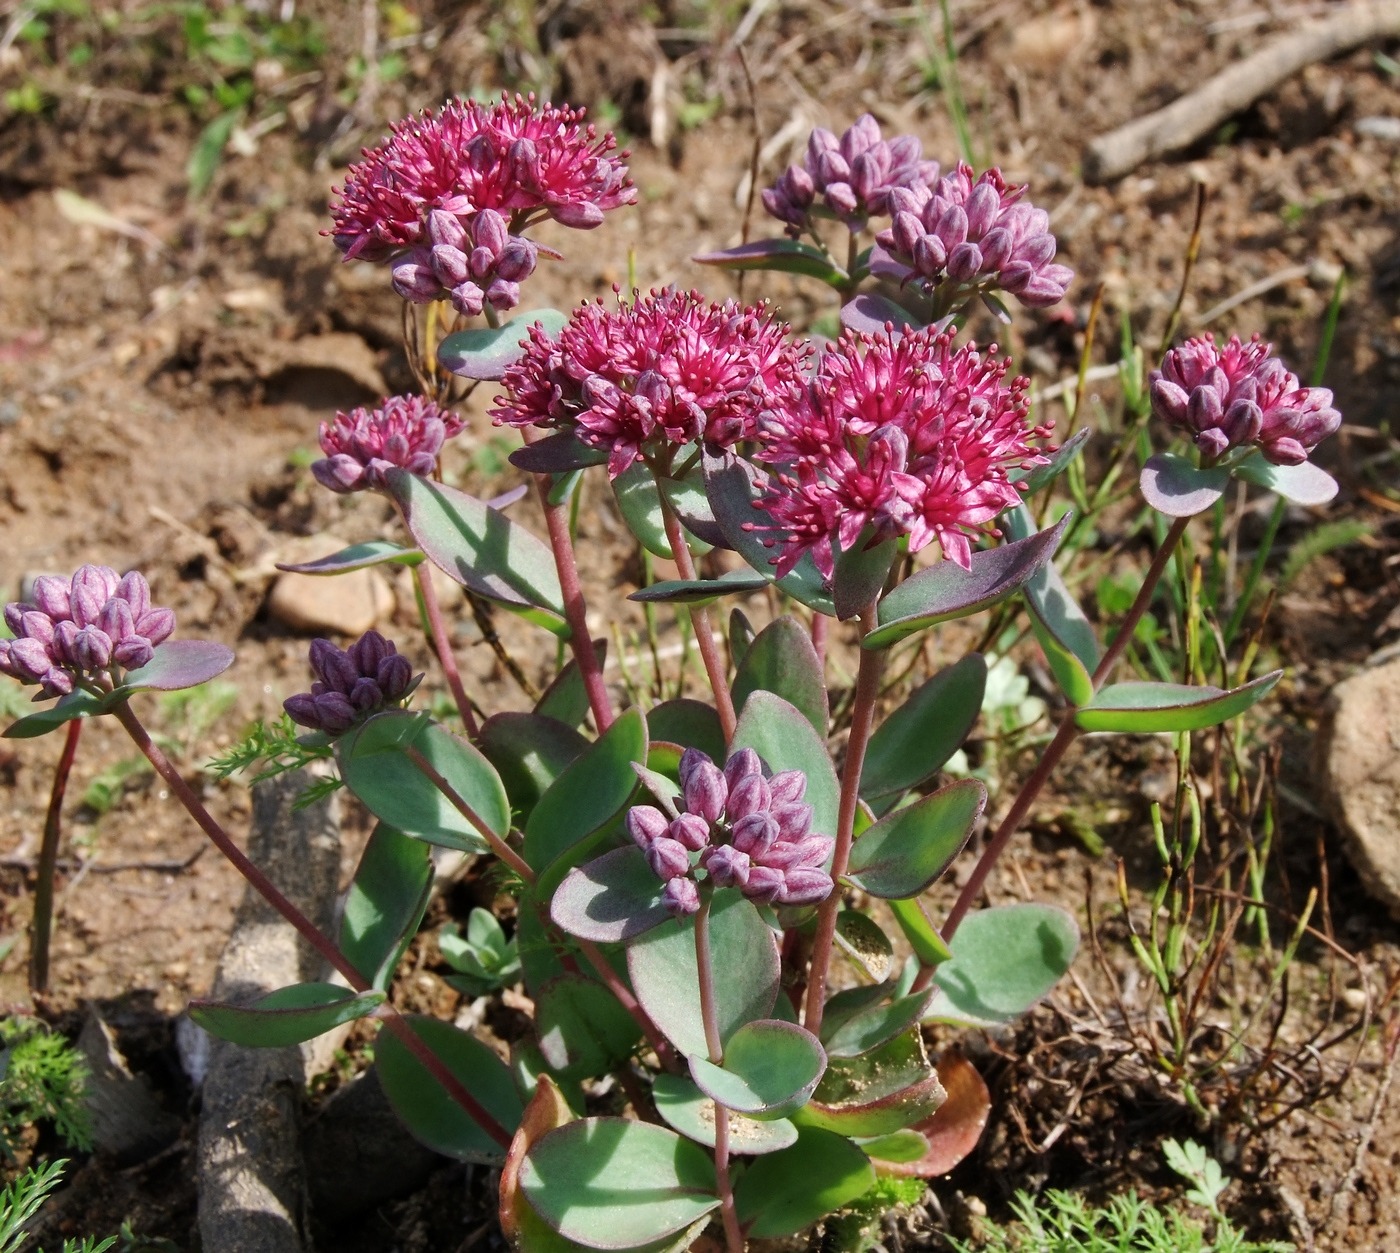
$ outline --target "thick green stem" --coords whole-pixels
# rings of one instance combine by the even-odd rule
[[[808,976],[804,1024],[813,1035],[819,1034],[823,1016],[827,981],[837,919],[843,898],[841,880],[848,866],[864,761],[872,730],[883,668],[884,651],[861,648],[851,725],[843,770],[835,846],[831,869],[834,889],[819,909]],[[862,637],[876,626],[876,604],[873,600],[860,616]]]
[[[203,805],[166,755],[153,741],[125,699],[112,708],[112,712],[178,800],[215,845],[253,887],[357,993],[370,990],[370,985],[339,948],[278,889],[265,874],[249,859]],[[393,1006],[386,1002],[376,1013],[450,1096],[502,1149],[509,1149],[511,1135],[474,1097],[419,1036]]]
[[[723,1063],[723,1047],[718,1027],[712,957],[709,939],[709,920],[713,893],[702,888],[700,907],[695,916],[695,942],[701,1013],[709,1060],[717,1066]],[[714,1157],[717,1187],[728,1253],[743,1253],[745,1245],[742,1231],[739,1225],[729,1173],[729,1112],[725,1106],[715,1100],[715,1136]]]
[[[61,811],[84,720],[79,718],[69,721],[64,746],[55,770],[38,862],[33,911],[30,970],[30,993],[42,994],[47,992],[49,983],[50,943],[52,930],[56,865],[61,833]]]
[[[726,745],[732,741],[737,723],[725,663],[715,642],[709,607],[691,605],[688,609],[696,641],[714,697],[715,704]],[[696,581],[696,568],[681,524],[663,490],[659,476],[655,476],[666,533],[680,578],[686,581]]]

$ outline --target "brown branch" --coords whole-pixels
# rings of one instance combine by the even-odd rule
[[[1184,148],[1209,133],[1228,117],[1245,109],[1307,65],[1325,61],[1372,41],[1400,36],[1400,0],[1354,0],[1333,15],[1275,39],[1248,58],[1226,68],[1198,88],[1162,108],[1095,139],[1086,146],[1083,161],[1084,179],[1091,183],[1107,183],[1123,176],[1149,160]]]

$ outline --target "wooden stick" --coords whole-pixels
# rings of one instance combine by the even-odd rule
[[[1227,118],[1254,103],[1305,66],[1335,57],[1377,39],[1400,37],[1400,0],[1355,0],[1326,19],[1307,24],[1292,34],[1282,35],[1246,59],[1226,68],[1195,90],[1155,112],[1135,120],[1088,143],[1083,155],[1083,176],[1088,183],[1107,183],[1123,176],[1150,159],[1182,149],[1213,130]]]

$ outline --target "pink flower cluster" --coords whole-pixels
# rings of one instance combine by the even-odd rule
[[[895,189],[922,186],[938,178],[939,163],[922,160],[921,144],[915,136],[900,136],[884,141],[878,121],[866,112],[838,138],[830,131],[819,127],[812,132],[803,164],[790,166],[772,187],[762,193],[763,206],[772,216],[787,224],[787,233],[795,238],[812,229],[812,217],[818,195],[825,209],[853,230],[861,230],[869,216],[889,213],[890,196]]]
[[[802,378],[805,356],[763,305],[741,306],[735,300],[709,304],[697,293],[665,289],[609,309],[600,301],[578,307],[556,340],[532,325],[523,356],[507,370],[493,416],[498,424],[573,429],[586,446],[607,450],[609,475],[615,478],[650,449],[702,440],[724,448],[755,436],[757,413],[780,391]]]
[[[445,439],[458,435],[465,425],[455,413],[440,410],[434,402],[414,395],[389,397],[375,410],[357,408],[348,413],[338,411],[333,423],[320,423],[319,444],[326,457],[311,464],[312,475],[324,486],[338,493],[384,489],[384,472],[398,466],[420,477],[432,474]]]
[[[1268,461],[1281,465],[1302,464],[1316,445],[1339,428],[1342,416],[1332,405],[1332,391],[1318,387],[1304,387],[1256,334],[1247,344],[1234,336],[1221,348],[1210,333],[1192,339],[1167,353],[1160,369],[1150,374],[1150,393],[1154,412],[1169,424],[1184,428],[1204,455],[1213,460],[1231,448],[1255,444]]]
[[[961,162],[956,169],[937,182],[896,188],[888,195],[893,224],[877,235],[877,249],[872,258],[872,269],[919,281],[931,289],[948,280],[970,291],[1000,290],[1012,294],[1029,307],[1047,307],[1062,299],[1074,272],[1053,262],[1057,247],[1046,212],[1022,201],[1026,186],[1008,186],[999,170],[993,168],[974,178],[973,168]]]
[[[952,335],[925,328],[898,337],[888,327],[882,335],[847,333],[820,357],[815,377],[791,389],[763,415],[760,458],[778,468],[767,493],[758,503],[772,514],[775,532],[764,543],[780,547],[775,562],[780,577],[810,551],[822,575],[832,576],[836,549],[850,550],[869,527],[871,544],[906,535],[911,553],[937,539],[945,556],[967,569],[971,555],[970,538],[1020,498],[1009,472],[1046,460],[1036,441],[1049,435],[1049,429],[1027,426],[1026,379],[1004,380],[1010,364],[993,346],[984,357],[973,344],[955,349]]]
[[[172,610],[152,605],[147,580],[137,571],[123,577],[107,566],[84,565],[68,580],[55,576],[40,576],[33,585],[33,602],[12,602],[4,607],[4,620],[16,639],[0,641],[0,671],[26,684],[39,683],[42,692],[35,699],[71,694],[78,685],[91,682],[109,690],[119,679],[116,669],[138,669],[151,661],[155,647],[171,636],[176,620]]]
[[[801,771],[784,771],[765,779],[761,759],[747,747],[729,758],[722,770],[705,753],[689,748],[682,754],[679,771],[684,809],[665,812],[654,806],[637,806],[629,810],[625,825],[657,877],[665,881],[664,899],[674,915],[692,914],[700,907],[696,871],[703,871],[713,886],[737,888],[753,901],[783,905],[815,904],[830,895],[834,882],[825,868],[835,846],[832,837],[811,834],[812,808],[802,802],[807,778]]]
[[[584,111],[538,104],[533,95],[506,97],[491,105],[459,99],[396,124],[390,137],[351,167],[331,211],[334,241],[348,260],[395,261],[395,288],[407,299],[422,302],[449,297],[462,312],[480,313],[483,301],[503,310],[518,301],[518,283],[534,269],[536,247],[518,236],[529,223],[547,215],[567,226],[588,229],[600,224],[606,211],[634,202],[637,196],[613,137],[583,122]]]
[[[401,705],[423,676],[414,676],[408,659],[397,653],[394,643],[372,629],[344,651],[326,639],[315,639],[310,646],[309,661],[315,679],[309,693],[298,694],[284,700],[284,710],[297,724],[333,735],[342,735],[358,722],[382,710]]]

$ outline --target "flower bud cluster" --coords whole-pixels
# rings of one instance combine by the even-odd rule
[[[803,164],[790,166],[773,186],[762,193],[763,206],[772,216],[787,224],[787,233],[795,238],[812,229],[813,214],[819,195],[823,208],[853,230],[860,230],[870,216],[888,213],[891,194],[895,189],[922,186],[938,178],[939,163],[923,160],[921,144],[915,136],[900,136],[884,141],[878,121],[866,112],[839,137],[830,131],[819,127],[812,132]]]
[[[151,660],[156,646],[169,637],[175,626],[174,612],[151,604],[148,582],[138,571],[122,576],[108,566],[84,565],[68,581],[58,576],[40,576],[33,585],[33,602],[13,602],[5,606],[4,619],[15,639],[0,641],[0,671],[26,684],[37,683],[42,689],[39,698],[68,695],[86,681],[107,688],[121,681],[117,671],[141,668]]]
[[[664,898],[673,915],[693,914],[699,907],[698,873],[702,872],[715,887],[735,887],[756,903],[784,905],[813,905],[829,896],[834,882],[825,868],[835,846],[832,837],[811,834],[812,808],[802,802],[807,780],[801,771],[784,771],[765,779],[760,758],[752,749],[743,749],[729,758],[722,770],[700,750],[686,749],[679,764],[683,809],[669,814],[654,806],[635,806],[626,815],[628,833],[645,854],[652,871],[665,882]]]
[[[1332,391],[1318,387],[1304,387],[1256,334],[1247,344],[1234,336],[1221,348],[1210,333],[1192,339],[1167,353],[1161,368],[1150,374],[1150,394],[1154,412],[1167,423],[1185,429],[1204,455],[1213,460],[1232,448],[1255,444],[1266,460],[1279,465],[1302,464],[1316,445],[1339,428],[1342,416],[1332,405]]]
[[[1046,212],[1022,201],[1026,186],[1009,187],[997,168],[975,177],[972,167],[960,162],[956,169],[937,182],[893,189],[888,197],[893,224],[879,234],[871,268],[934,287],[948,280],[971,291],[1001,290],[1015,296],[1027,307],[1047,307],[1062,299],[1074,272],[1053,262],[1057,247]]]
[[[503,312],[519,304],[521,282],[535,270],[539,249],[531,240],[509,234],[506,218],[494,209],[486,209],[466,218],[442,209],[434,209],[428,214],[426,246],[412,248],[392,263],[392,283],[396,292],[405,299],[422,305],[446,297],[457,311],[468,317],[479,316],[486,305]]]
[[[389,397],[375,410],[356,408],[349,413],[337,412],[334,422],[320,424],[319,444],[326,457],[311,464],[312,475],[324,486],[338,493],[384,489],[386,471],[399,466],[420,477],[433,474],[444,439],[458,435],[464,426],[462,419],[452,412],[440,410],[434,402],[414,395]]]
[[[394,643],[372,629],[344,651],[325,639],[315,639],[309,649],[309,662],[315,678],[309,693],[301,693],[284,700],[284,711],[299,725],[338,736],[374,713],[401,705],[423,676],[414,676],[408,659],[397,653]]]

